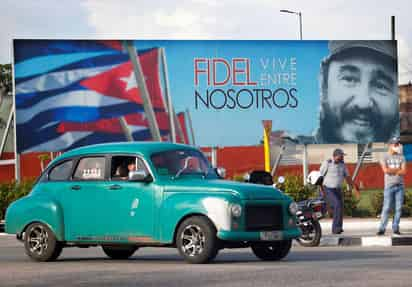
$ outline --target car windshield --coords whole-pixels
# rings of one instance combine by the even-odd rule
[[[171,176],[176,178],[182,175],[193,174],[198,174],[205,176],[212,176],[216,173],[211,170],[211,167],[208,161],[202,153],[196,150],[184,149],[186,150],[172,150],[153,154],[151,157],[152,162],[156,170],[159,175],[167,176]]]

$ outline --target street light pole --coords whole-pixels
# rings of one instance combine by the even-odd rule
[[[308,146],[305,142],[303,145],[302,163],[303,167],[303,184],[306,185],[306,181],[308,174],[308,168],[309,166],[308,161],[308,157],[307,148]],[[293,11],[289,10],[283,10],[285,9],[279,11],[282,13],[286,13],[298,15],[299,19],[299,37],[301,41],[303,39],[302,30],[302,14],[300,11],[298,12]]]
[[[289,10],[288,10],[283,9],[279,11],[282,13],[286,13],[298,15],[299,19],[299,37],[301,41],[303,39],[302,30],[302,14],[301,12],[297,12]]]

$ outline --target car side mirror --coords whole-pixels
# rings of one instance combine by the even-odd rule
[[[150,174],[145,170],[140,170],[136,171],[130,171],[128,180],[134,182],[150,182],[153,180]]]

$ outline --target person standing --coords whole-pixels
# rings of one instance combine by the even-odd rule
[[[388,220],[389,213],[391,206],[395,205],[392,227],[393,233],[400,236],[399,226],[404,198],[404,176],[406,173],[406,160],[402,153],[402,147],[399,138],[395,137],[390,140],[388,152],[384,155],[381,161],[381,166],[384,173],[384,198],[379,229],[376,235],[384,235]]]
[[[353,183],[348,171],[344,162],[344,154],[343,150],[338,148],[334,150],[332,159],[329,159],[323,162],[320,168],[320,172],[323,177],[323,183],[324,191],[326,195],[326,199],[333,211],[333,215],[332,234],[339,234],[343,232],[343,198],[342,187],[344,179],[351,189],[353,187]]]

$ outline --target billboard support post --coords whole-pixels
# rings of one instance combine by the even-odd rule
[[[14,162],[15,168],[15,180],[18,184],[19,183],[21,179],[20,153],[18,153],[17,146],[17,127],[16,106],[16,87],[15,78],[14,49],[15,41],[13,41],[12,46],[11,52],[12,56],[12,71],[13,79],[12,83],[13,101],[12,112],[13,116],[14,130],[14,142],[15,164]]]
[[[355,168],[354,172],[352,176],[352,180],[353,182],[355,181],[358,174],[361,166],[365,157],[367,152],[370,150],[372,143],[369,142],[364,148],[360,158],[358,159],[357,164]]]
[[[217,152],[218,148],[216,147],[212,147],[211,152],[211,162],[213,167],[215,168],[219,167],[217,165]]]
[[[3,137],[1,142],[0,149],[0,158],[2,154],[4,150],[4,149],[7,139],[7,138],[9,134],[10,127],[13,119],[13,112],[14,108],[11,109],[6,126]]]
[[[302,160],[303,168],[303,184],[306,185],[306,181],[308,174],[308,155],[307,148],[308,144],[305,143],[303,146],[303,162]]]
[[[20,154],[16,152],[15,155],[15,180],[18,184],[20,182],[21,176],[20,159]]]
[[[286,146],[282,145],[281,144],[279,152],[274,163],[271,173],[272,177],[276,174],[277,169],[280,163],[283,153],[285,149],[285,147]]]
[[[133,45],[132,41],[128,40],[129,41],[125,41],[126,47],[132,64],[135,77],[138,86],[140,91],[143,102],[143,106],[145,114],[147,117],[151,134],[154,141],[162,141],[159,130],[155,115],[150,98],[150,96],[147,88],[142,69],[138,55],[136,51],[136,47]]]

